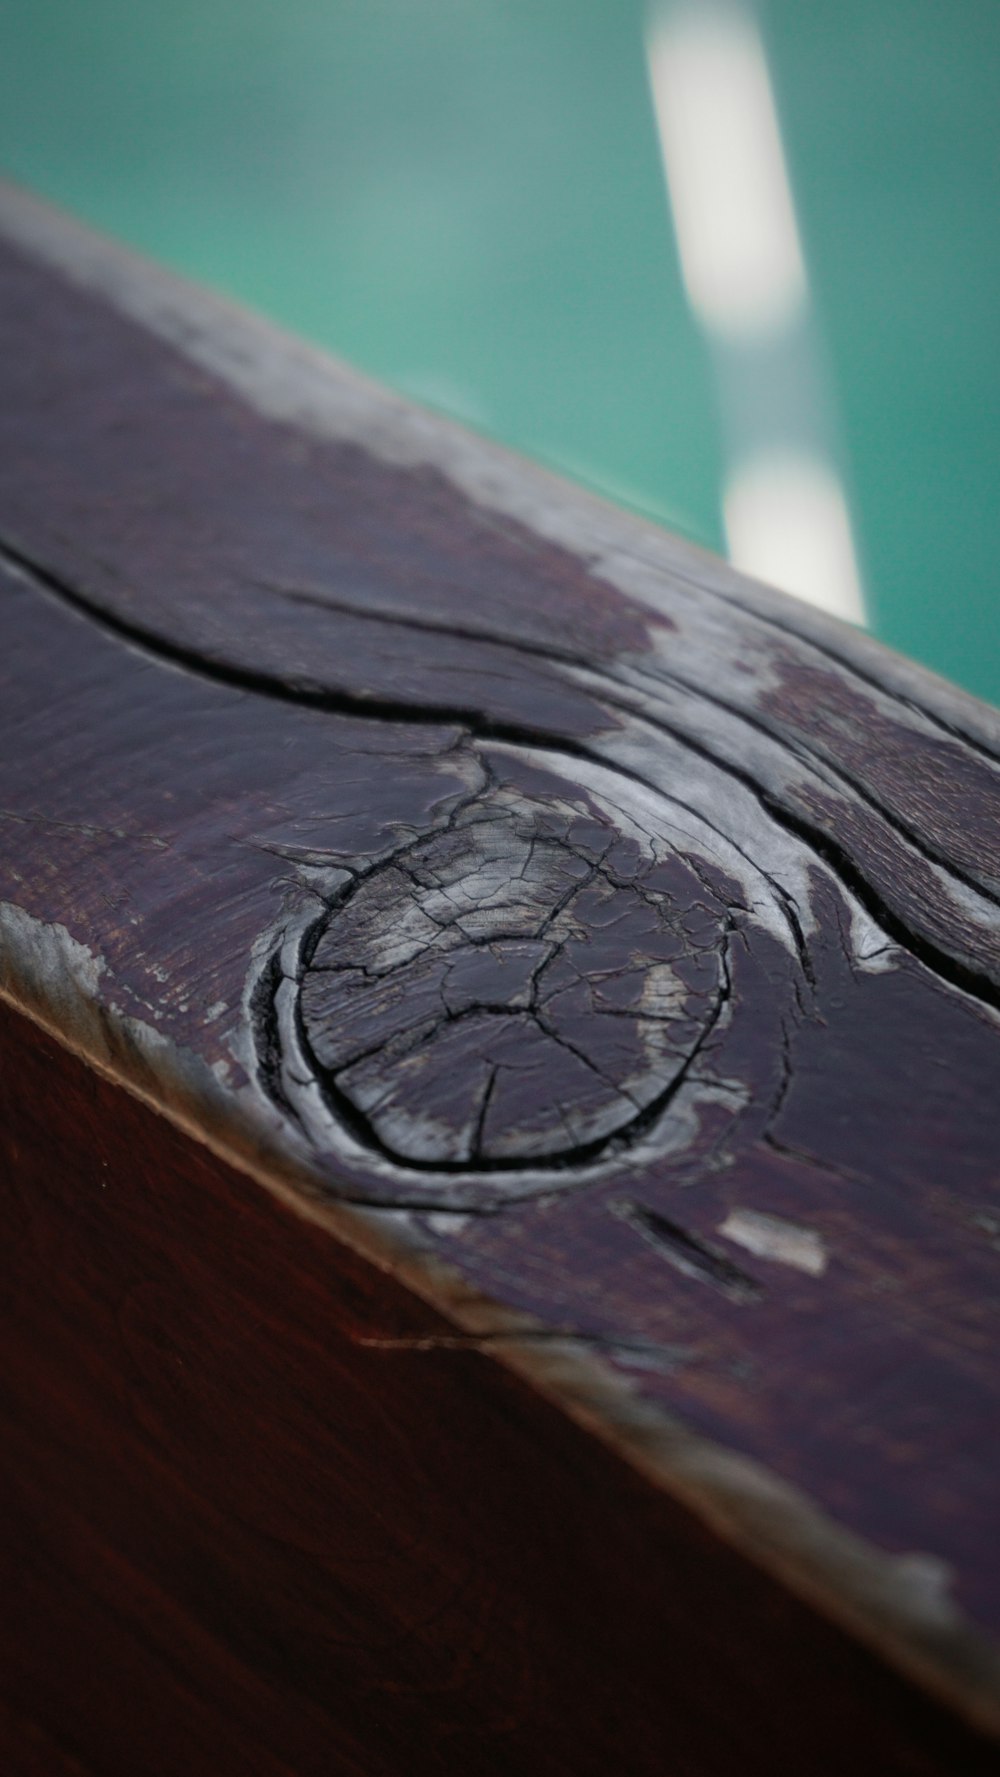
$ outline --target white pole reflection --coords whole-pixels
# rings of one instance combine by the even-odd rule
[[[847,502],[840,478],[809,301],[807,278],[767,64],[755,21],[746,4],[679,1],[658,6],[648,15],[647,52],[655,111],[682,271],[691,306],[711,346],[722,408],[727,458],[723,511],[730,557],[737,566],[843,618],[864,622],[864,604]]]
[[[735,467],[727,478],[722,505],[730,558],[748,574],[796,594],[832,614],[860,623],[864,621],[864,602],[858,574],[848,509],[840,480],[829,464],[800,454],[760,454]]]

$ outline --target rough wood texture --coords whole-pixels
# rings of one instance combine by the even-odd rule
[[[3,1034],[5,1209],[12,1230],[2,1468],[13,1499],[0,1542],[18,1577],[5,1687],[16,1770],[130,1771],[141,1716],[160,1722],[143,1770],[687,1772],[788,1772],[998,1770],[1000,1582],[995,1520],[998,1462],[998,722],[994,714],[872,645],[356,379],[7,194],[0,257],[0,611],[0,976],[6,996],[63,1046],[9,1014]],[[117,1713],[94,1673],[46,1652],[72,1634],[128,1677],[136,1713]]]

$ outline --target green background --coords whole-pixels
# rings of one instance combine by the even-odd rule
[[[643,9],[631,0],[136,0],[0,0],[0,161],[9,175],[175,267],[237,296],[392,384],[718,548],[721,450],[710,365],[681,288],[643,61]],[[1000,3],[986,0],[770,0],[761,13],[814,293],[827,347],[873,628],[888,642],[1000,702],[1000,628],[997,607],[1000,352],[997,163],[1000,146]]]

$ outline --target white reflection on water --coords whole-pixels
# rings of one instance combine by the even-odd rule
[[[841,482],[828,463],[801,455],[762,454],[741,463],[728,477],[724,493],[724,520],[731,559],[752,576],[796,593],[823,610],[859,623],[864,621],[864,605],[857,570],[848,510]]]
[[[691,306],[711,347],[723,419],[727,462],[722,504],[730,557],[737,566],[849,621],[864,622],[864,602],[847,501],[842,485],[800,239],[765,54],[753,14],[746,4],[665,0],[648,14],[647,53],[655,111],[683,277]]]

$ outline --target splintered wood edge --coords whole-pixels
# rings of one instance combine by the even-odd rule
[[[284,1205],[398,1279],[457,1328],[459,1340],[504,1365],[760,1567],[988,1734],[1000,1735],[1000,1656],[949,1599],[946,1570],[930,1556],[891,1557],[838,1524],[798,1490],[758,1464],[687,1429],[666,1412],[640,1401],[628,1380],[582,1338],[554,1338],[550,1329],[474,1291],[420,1240],[410,1211],[335,1203],[274,1127],[256,1126],[201,1062],[135,1019],[108,1020],[99,1003],[102,963],[59,926],[46,926],[10,904],[0,904],[0,995],[99,1072],[262,1185]],[[436,415],[410,404],[228,301],[174,277],[12,187],[0,184],[0,229],[13,243],[153,332],[228,385],[259,412],[325,438],[349,439],[394,464],[433,465],[477,501],[584,556],[599,552],[603,576],[656,608],[656,578],[688,581],[808,641],[984,744],[1000,747],[1000,713],[865,637],[777,592],[748,582],[712,557]]]

